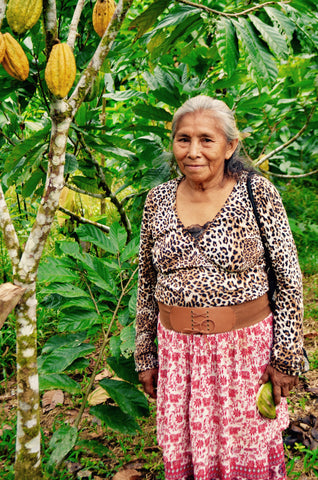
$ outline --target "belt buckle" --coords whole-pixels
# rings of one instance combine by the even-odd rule
[[[193,333],[204,334],[208,334],[212,333],[215,329],[215,325],[214,321],[210,318],[210,310],[208,309],[201,309],[204,311],[201,313],[197,313],[193,310],[191,308],[191,328]],[[204,331],[197,330],[204,325]],[[206,329],[205,327],[204,323],[206,323]]]

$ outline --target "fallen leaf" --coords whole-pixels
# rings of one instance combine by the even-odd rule
[[[99,386],[92,392],[91,392],[88,398],[88,404],[92,406],[98,405],[104,403],[109,398],[110,398],[105,389],[100,386]]]
[[[132,469],[125,469],[127,470],[122,470],[116,473],[114,477],[113,476],[113,480],[139,480],[141,477],[141,473],[136,470]]]
[[[109,369],[104,369],[104,370],[97,375],[96,374],[95,380],[97,381],[101,380],[105,378],[111,378],[113,375],[110,371]]]
[[[52,390],[44,393],[42,400],[43,411],[46,412],[51,410],[55,408],[57,404],[63,404],[64,402],[64,394],[62,390]]]

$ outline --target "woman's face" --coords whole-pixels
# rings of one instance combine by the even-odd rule
[[[230,158],[236,148],[238,143],[238,139],[228,142],[223,132],[221,121],[213,116],[209,111],[199,111],[184,115],[179,121],[173,143],[173,151],[175,158],[182,173],[191,181],[202,184],[207,184],[216,179],[223,179],[224,173],[224,164],[225,160]]]

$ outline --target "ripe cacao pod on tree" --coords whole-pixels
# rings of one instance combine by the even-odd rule
[[[65,43],[59,43],[54,45],[50,54],[45,71],[45,80],[50,91],[58,98],[64,98],[70,90],[74,82],[76,75],[76,64],[74,55],[72,49]]]
[[[25,81],[29,74],[29,63],[27,57],[20,44],[14,39],[10,33],[7,32],[2,35],[5,45],[5,50],[3,59],[2,64],[6,71],[10,75],[18,80]]]
[[[25,32],[36,24],[41,14],[43,5],[43,0],[9,0],[7,7],[6,14],[7,21],[9,25],[13,32],[17,34],[21,34]]]
[[[116,7],[114,0],[97,0],[93,10],[93,14],[92,19],[95,32],[101,37],[102,37],[107,28],[108,24],[109,24],[115,11]]]
[[[4,57],[5,51],[5,41],[4,41],[2,33],[0,31],[0,63],[1,63]]]

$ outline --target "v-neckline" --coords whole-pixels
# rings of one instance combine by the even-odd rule
[[[177,207],[177,191],[179,186],[181,182],[185,177],[178,177],[174,193],[174,201],[173,210],[177,221],[177,225],[183,229],[183,230],[188,231],[189,227],[196,225],[205,228],[201,234],[211,225],[216,221],[231,200],[231,198],[234,194],[240,182],[240,178],[238,178],[231,191],[226,199],[224,203],[215,216],[210,220],[204,223],[204,225],[200,225],[199,223],[186,226],[184,224],[181,220],[178,214]]]

